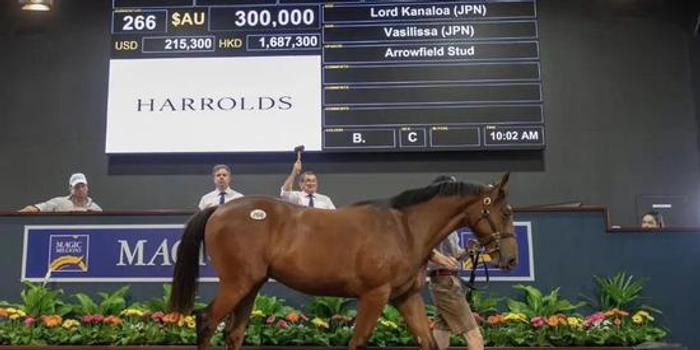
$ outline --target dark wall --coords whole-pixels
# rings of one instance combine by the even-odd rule
[[[634,200],[637,194],[685,194],[697,201],[699,170],[697,132],[691,84],[691,26],[682,1],[640,1],[538,0],[544,89],[547,148],[542,152],[522,152],[362,155],[308,155],[305,164],[321,173],[322,191],[330,194],[339,205],[371,197],[387,197],[407,188],[425,185],[436,173],[449,172],[467,180],[492,181],[503,171],[513,170],[511,197],[516,206],[573,201],[610,206],[614,224],[636,223]],[[81,170],[88,175],[92,195],[105,209],[194,208],[201,194],[210,190],[209,168],[215,161],[234,163],[234,187],[246,194],[260,193],[274,195],[291,167],[292,155],[201,156],[161,157],[149,156],[107,157],[104,153],[109,47],[109,1],[82,0],[58,1],[55,12],[46,16],[18,14],[13,1],[1,1],[0,15],[5,17],[0,26],[0,181],[0,208],[13,209],[66,192],[68,174]]]
[[[691,68],[692,88],[695,110],[695,118],[700,132],[700,3],[696,2],[691,6],[688,6],[688,17],[691,24],[691,30],[693,35],[690,41],[690,60]],[[700,138],[698,144],[700,149]]]

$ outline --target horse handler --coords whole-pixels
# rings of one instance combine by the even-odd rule
[[[451,333],[459,334],[465,338],[469,350],[484,350],[484,344],[482,335],[465,297],[465,293],[459,275],[459,263],[457,259],[465,254],[464,249],[459,246],[459,237],[457,231],[451,233],[451,234],[433,250],[428,266],[429,286],[433,300],[438,312],[436,322],[432,332],[438,346],[440,350],[446,349],[450,344]],[[446,176],[440,176],[433,180],[434,184],[444,182],[455,182],[454,177]]]

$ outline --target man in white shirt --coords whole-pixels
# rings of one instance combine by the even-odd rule
[[[83,211],[102,211],[101,207],[88,196],[88,186],[86,176],[82,173],[73,173],[69,179],[69,190],[70,194],[66,196],[55,197],[45,202],[29,205],[18,211],[23,212],[60,212]]]
[[[215,189],[212,191],[202,196],[198,206],[200,210],[226,203],[234,199],[243,197],[243,194],[233,190],[229,187],[232,179],[230,166],[222,164],[217,164],[212,168],[213,181],[215,185]]]
[[[294,164],[291,172],[285,181],[281,189],[281,198],[293,203],[304,206],[323,209],[335,209],[333,202],[328,196],[318,193],[318,180],[316,174],[310,171],[301,172],[302,168],[301,160],[297,160]],[[299,175],[299,186],[302,191],[293,191],[293,185],[294,179]]]

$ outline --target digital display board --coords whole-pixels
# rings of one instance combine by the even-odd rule
[[[524,149],[543,149],[545,144],[541,71],[536,2],[532,0],[494,1],[338,1],[328,2],[293,0],[113,0],[112,29],[106,152],[111,153],[272,152],[291,151],[295,145],[304,144],[309,151],[359,152]]]

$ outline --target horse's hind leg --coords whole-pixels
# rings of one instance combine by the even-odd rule
[[[246,327],[259,289],[262,284],[261,283],[250,291],[235,308],[229,319],[229,324],[227,324],[226,333],[226,342],[227,350],[239,350],[244,340]]]
[[[230,313],[233,309],[251,290],[252,286],[243,284],[227,282],[221,281],[219,289],[215,298],[204,311],[197,315],[197,345],[199,350],[204,350],[209,348],[211,337],[217,326],[224,316]]]
[[[419,292],[420,291],[415,291],[393,302],[401,314],[409,329],[416,339],[419,345],[422,350],[437,350],[438,348],[437,344],[430,330],[429,323],[425,310],[425,305]]]
[[[350,350],[362,349],[366,348],[369,339],[378,319],[382,312],[384,307],[388,301],[391,290],[390,285],[386,285],[363,294],[359,298],[359,305],[354,332],[349,345]]]

